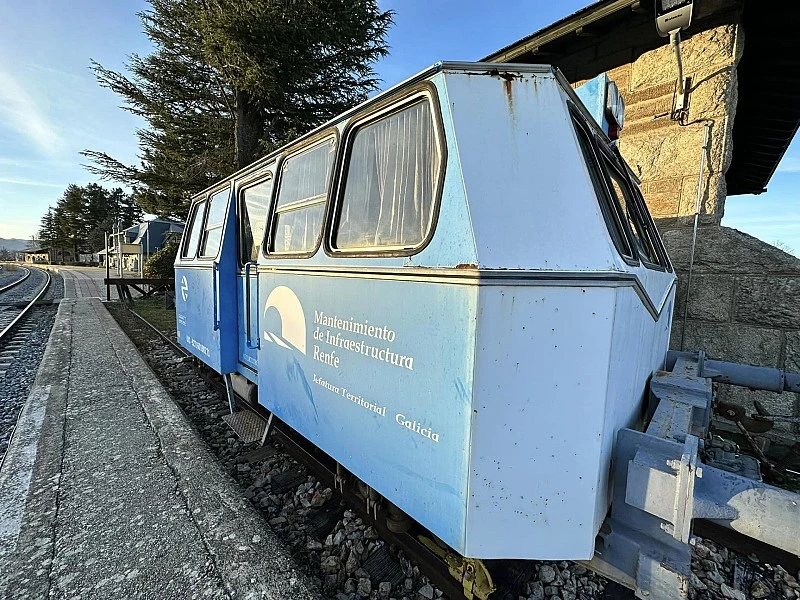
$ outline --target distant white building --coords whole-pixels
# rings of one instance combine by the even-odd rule
[[[105,251],[101,251],[98,255],[98,260],[101,264],[105,264],[106,256],[110,256],[110,268],[115,269],[120,269],[120,262],[123,271],[140,272],[144,263],[151,255],[159,250],[172,240],[178,240],[183,233],[184,223],[164,218],[157,218],[150,221],[146,221],[109,235],[109,248]]]
[[[24,258],[24,262],[31,263],[49,264],[56,263],[72,263],[74,259],[72,250],[67,248],[56,248],[45,247],[26,250],[23,254]]]

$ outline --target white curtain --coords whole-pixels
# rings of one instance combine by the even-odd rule
[[[285,164],[282,175],[278,201],[278,207],[288,204],[325,196],[327,188],[328,177],[333,159],[333,139],[328,141],[306,152],[288,159]]]
[[[262,242],[265,228],[266,215],[273,186],[273,181],[271,178],[252,187],[245,189],[244,196],[243,214],[241,218],[242,226],[242,262],[253,262],[257,261],[260,246]]]
[[[273,246],[273,250],[279,252],[305,252],[314,249],[319,235],[327,192],[327,186],[334,155],[333,140],[329,140],[314,148],[287,160],[282,175],[277,204],[277,219]],[[290,208],[286,211],[281,211],[282,207],[300,202],[309,202],[300,208]]]
[[[433,210],[435,181],[440,159],[437,152],[430,111],[427,101],[422,101],[358,130],[353,143],[336,237],[336,247],[341,249],[383,247],[412,247],[421,243],[427,235]]]

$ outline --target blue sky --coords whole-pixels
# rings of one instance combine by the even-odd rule
[[[130,53],[147,53],[149,46],[136,13],[148,7],[143,0],[74,0],[70,3],[51,0],[0,3],[0,237],[28,238],[37,230],[40,217],[54,203],[69,183],[83,184],[96,180],[80,166],[86,161],[78,153],[85,148],[102,150],[126,162],[135,163],[137,150],[134,131],[143,122],[119,109],[120,98],[98,86],[88,67],[91,58],[110,68],[121,69]],[[375,67],[388,87],[439,60],[476,60],[588,4],[590,0],[534,0],[491,3],[468,0],[382,0],[381,5],[397,12],[389,37],[391,54]],[[800,143],[795,143],[784,158],[765,195],[728,198],[723,224],[740,229],[769,242],[779,240],[800,254],[800,207],[795,200],[800,179]]]

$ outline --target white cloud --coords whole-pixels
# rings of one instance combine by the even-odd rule
[[[66,184],[60,184],[44,182],[15,178],[0,177],[0,184],[43,187],[61,188],[63,189],[67,187]]]
[[[76,166],[74,161],[47,159],[31,159],[11,158],[0,156],[0,167],[8,167],[13,169],[28,170],[34,170],[51,171],[54,169],[63,169]]]
[[[37,149],[44,154],[53,155],[60,151],[64,143],[55,126],[49,122],[47,116],[41,111],[35,98],[27,92],[20,82],[0,64],[0,125],[16,132],[23,142],[27,141]]]

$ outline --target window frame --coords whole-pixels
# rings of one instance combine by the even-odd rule
[[[608,188],[607,174],[603,165],[602,151],[599,147],[591,126],[580,114],[579,110],[570,102],[569,107],[574,127],[580,128],[587,140],[592,156],[587,156],[579,137],[580,133],[575,132],[579,150],[584,158],[600,209],[610,238],[620,257],[628,264],[632,266],[640,266],[639,254],[625,218],[615,196]],[[626,245],[629,255],[616,241],[617,235],[621,236],[619,241]],[[612,231],[612,226],[616,232],[616,236]]]
[[[653,223],[645,202],[641,193],[637,186],[633,184],[625,162],[618,150],[614,152],[608,149],[601,148],[600,152],[604,155],[601,159],[607,161],[609,167],[614,169],[624,183],[626,188],[622,193],[628,192],[633,215],[645,236],[643,242],[648,246],[656,261],[664,261],[664,255],[659,251],[660,237]],[[641,255],[637,246],[636,251],[643,266],[652,270],[667,271],[666,265],[658,262],[653,262],[649,257]],[[625,225],[630,231],[632,245],[636,246],[632,231],[625,217]],[[610,179],[611,175],[603,169],[606,179]],[[607,181],[610,193],[615,196],[611,189],[611,182]]]
[[[244,267],[248,262],[255,262],[253,261],[242,261],[242,243],[243,239],[242,232],[242,220],[245,192],[249,189],[262,184],[268,181],[272,181],[272,185],[266,209],[264,228],[264,232],[261,239],[256,243],[254,239],[254,247],[258,249],[259,256],[268,232],[267,228],[269,223],[270,212],[275,199],[276,183],[275,168],[277,164],[278,160],[273,160],[255,175],[241,183],[237,189],[237,263],[240,269]]]
[[[275,171],[271,205],[268,211],[268,216],[265,228],[265,234],[261,249],[262,257],[270,259],[301,258],[309,258],[315,255],[318,251],[325,233],[331,194],[334,184],[340,153],[340,137],[338,129],[334,126],[302,141],[285,152],[275,161],[274,166]],[[278,214],[277,203],[283,178],[283,168],[286,161],[328,141],[332,140],[334,157],[328,177],[325,198],[321,203],[323,207],[322,221],[314,247],[305,252],[282,252],[269,250],[273,241]],[[292,203],[288,206],[297,205],[295,209],[303,207],[300,203]]]
[[[180,257],[181,261],[185,260],[190,261],[197,260],[203,234],[204,225],[208,203],[208,195],[194,202],[190,208],[189,216],[187,217],[188,230],[188,236],[186,235],[187,229],[184,229],[184,236],[181,244]],[[202,206],[203,214],[197,224],[201,229],[194,253],[190,257],[187,253],[188,245],[195,225],[194,220]]]
[[[438,224],[447,163],[447,146],[437,90],[431,82],[421,82],[402,93],[385,100],[369,108],[350,119],[344,129],[334,193],[330,205],[329,213],[326,217],[325,252],[328,256],[336,258],[359,257],[406,257],[420,253],[429,245],[435,234]],[[351,159],[354,139],[359,129],[379,121],[383,118],[402,111],[422,99],[428,103],[439,161],[433,193],[430,225],[424,239],[414,247],[410,248],[391,246],[356,249],[337,249],[334,245],[334,235],[338,228],[347,174]]]
[[[652,216],[647,206],[646,202],[639,186],[635,185],[631,181],[631,187],[633,188],[634,194],[638,197],[638,201],[643,209],[644,223],[649,230],[656,252],[659,256],[661,263],[659,263],[659,270],[664,270],[671,273],[674,269],[665,247],[663,240]],[[630,180],[630,175],[627,176]]]
[[[203,228],[197,250],[197,259],[204,261],[214,261],[218,259],[222,250],[224,238],[226,222],[231,203],[232,181],[227,181],[224,185],[220,185],[213,190],[206,193],[205,196],[206,208],[202,226]],[[208,231],[207,228],[207,223],[209,216],[209,210],[213,196],[227,190],[227,199],[221,224],[219,227],[221,230],[219,245],[215,254],[211,255],[206,255],[200,254],[205,245]],[[216,225],[213,229],[217,229]]]

